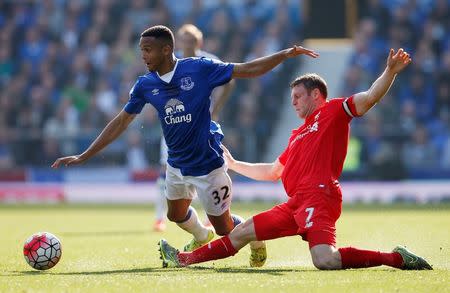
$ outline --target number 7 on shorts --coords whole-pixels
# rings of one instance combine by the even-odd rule
[[[310,207],[305,209],[305,212],[309,213],[308,214],[305,221],[305,228],[309,228],[312,227],[313,223],[314,222],[310,221],[312,217],[314,211],[314,207]]]

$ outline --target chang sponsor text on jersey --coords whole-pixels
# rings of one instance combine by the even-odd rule
[[[191,113],[185,114],[185,106],[180,100],[173,98],[166,103],[165,108],[164,106],[166,116],[165,116],[164,120],[167,125],[180,123],[184,122],[189,123],[192,121],[192,115]]]

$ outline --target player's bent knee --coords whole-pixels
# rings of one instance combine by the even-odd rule
[[[312,259],[314,265],[317,269],[322,270],[330,270],[339,269],[339,267],[336,263],[334,258],[332,256],[326,255],[322,255],[324,256],[314,256]]]
[[[327,270],[340,269],[341,267],[340,255],[336,248],[330,245],[326,244],[320,244],[313,246],[310,250],[313,263],[316,268],[322,270]]]
[[[316,260],[314,261],[313,259],[313,263],[316,268],[320,270],[325,270],[329,269],[326,263],[322,262],[323,261]]]

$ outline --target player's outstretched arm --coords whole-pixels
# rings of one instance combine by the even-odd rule
[[[359,116],[363,115],[369,110],[377,103],[381,100],[382,97],[386,94],[393,82],[397,74],[405,68],[411,63],[411,59],[409,54],[402,49],[398,49],[396,53],[393,49],[390,49],[385,70],[377,79],[367,91],[359,93],[354,95],[353,101],[355,105],[356,111]]]
[[[101,133],[89,147],[82,154],[58,158],[51,166],[53,168],[57,168],[61,165],[67,166],[72,165],[79,164],[87,160],[93,156],[117,138],[128,126],[132,122],[136,115],[134,114],[129,114],[123,110],[119,114],[108,123]]]
[[[228,167],[232,170],[240,174],[255,180],[262,181],[275,181],[279,179],[283,171],[284,167],[278,160],[272,163],[251,163],[239,161],[235,160],[229,151],[226,147],[222,145],[222,148],[224,152],[224,158],[227,163]]]
[[[294,45],[293,47],[278,52],[274,54],[256,59],[249,62],[243,63],[235,63],[232,76],[234,78],[250,78],[259,76],[267,72],[288,58],[295,57],[299,55],[305,55],[309,56],[313,58],[316,58],[320,55],[314,51],[310,49],[305,48],[301,46]]]

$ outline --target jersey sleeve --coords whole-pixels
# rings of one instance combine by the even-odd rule
[[[206,72],[208,80],[208,84],[213,88],[220,86],[227,83],[231,80],[234,65],[230,63],[225,63],[219,60],[206,58],[203,57],[198,60],[202,66],[202,69]]]
[[[353,102],[353,96],[348,97],[340,98],[335,98],[330,100],[330,105],[332,108],[333,116],[343,121],[350,122],[353,118],[358,117],[355,106]]]
[[[130,98],[129,99],[127,103],[124,107],[124,109],[127,113],[132,114],[139,114],[142,110],[146,103],[146,102],[142,93],[141,87],[140,84],[140,79],[138,79],[131,89],[129,93]]]
[[[348,116],[352,118],[356,117],[360,117],[361,116],[357,114],[356,108],[353,100],[354,96],[349,96],[351,97],[345,98],[343,99],[342,106],[345,112]]]

